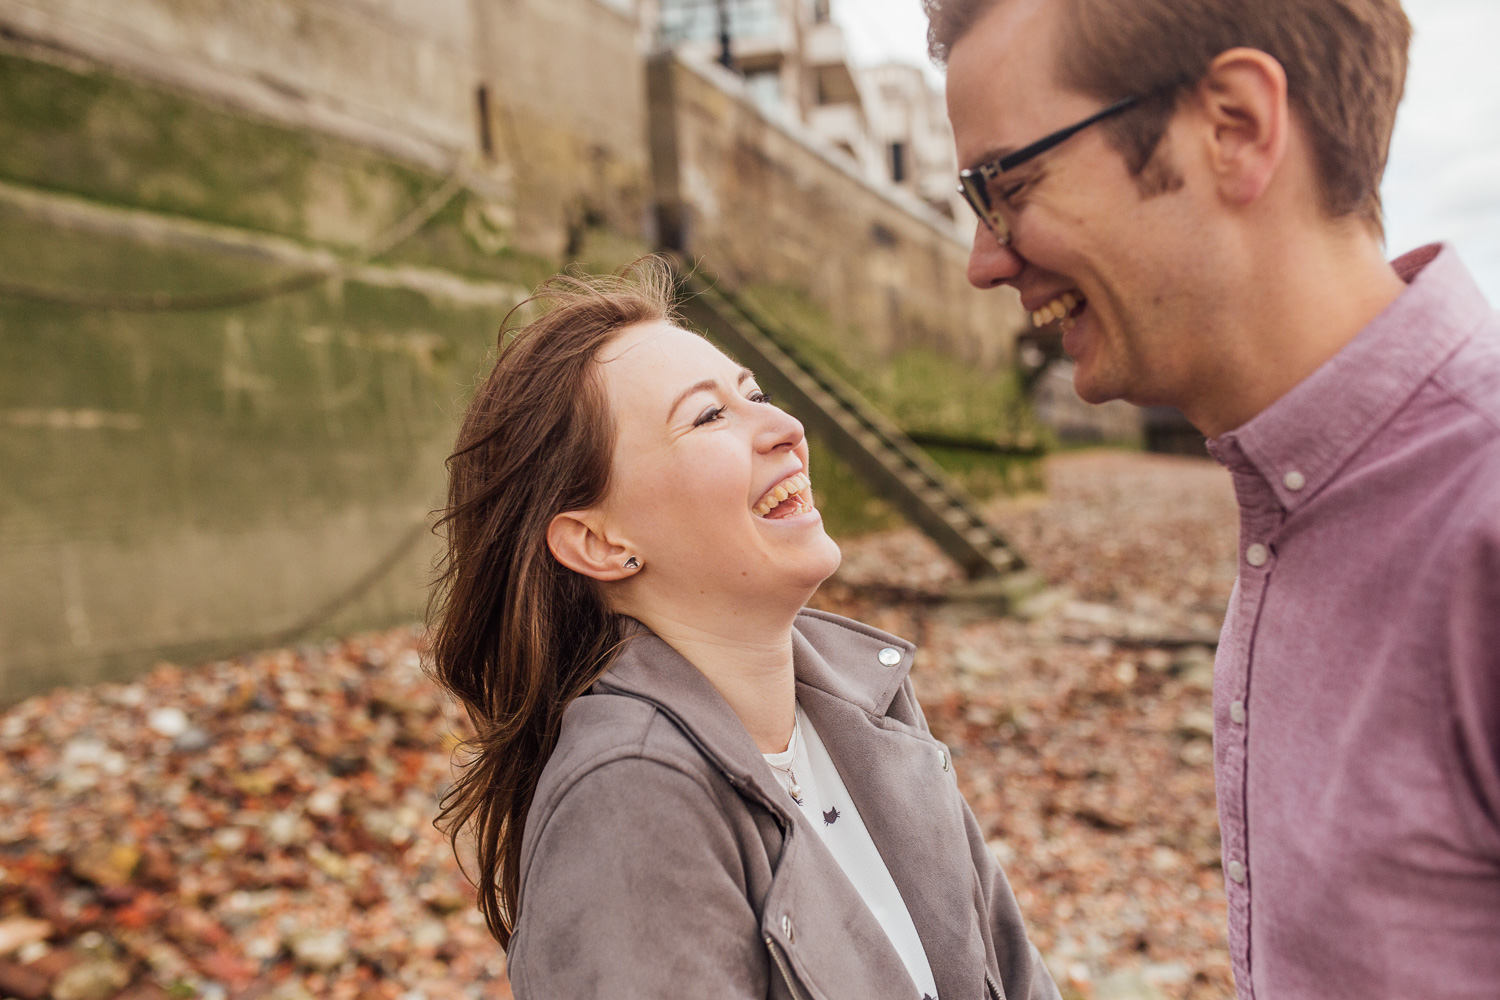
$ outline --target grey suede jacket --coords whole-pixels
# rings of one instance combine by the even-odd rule
[[[707,679],[664,641],[640,627],[605,675],[565,712],[559,743],[544,771],[524,829],[517,924],[508,951],[510,983],[518,1000],[661,1000],[665,998],[922,1000],[919,992],[885,933],[820,839],[776,780],[740,720]],[[959,790],[948,749],[931,736],[908,677],[914,647],[903,640],[835,615],[804,611],[797,620],[793,641],[797,699],[818,731],[908,908],[927,955],[941,1000],[1057,999],[1058,992],[1025,931],[1012,891]]]

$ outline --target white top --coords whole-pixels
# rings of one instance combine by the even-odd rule
[[[763,755],[782,787],[790,792],[793,774],[801,796],[799,807],[886,933],[925,1000],[937,1000],[937,991],[928,959],[906,905],[822,741],[799,705],[796,710],[796,727],[786,752]]]

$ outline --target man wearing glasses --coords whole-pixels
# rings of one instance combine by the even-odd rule
[[[1232,472],[1241,510],[1240,568],[1215,667],[1215,759],[1232,962],[1240,997],[1264,1000],[1500,997],[1500,321],[1451,247],[1435,245],[1386,263],[1378,191],[1405,76],[1410,28],[1398,0],[926,0],[933,56],[948,65],[948,100],[966,196],[979,217],[968,274],[977,287],[1013,286],[1038,324],[1059,323],[1082,398],[1177,406],[1209,437],[1212,454]]]

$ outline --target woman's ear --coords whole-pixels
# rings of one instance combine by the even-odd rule
[[[597,515],[591,511],[558,513],[550,523],[546,535],[549,550],[562,565],[586,577],[605,582],[613,582],[635,575],[642,561],[624,546],[612,543],[597,528]]]

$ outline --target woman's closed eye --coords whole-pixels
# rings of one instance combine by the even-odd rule
[[[698,427],[708,424],[722,418],[726,410],[725,406],[720,405],[712,407],[702,413],[694,422],[693,427]],[[750,402],[768,404],[772,401],[771,394],[756,389],[746,397]]]

